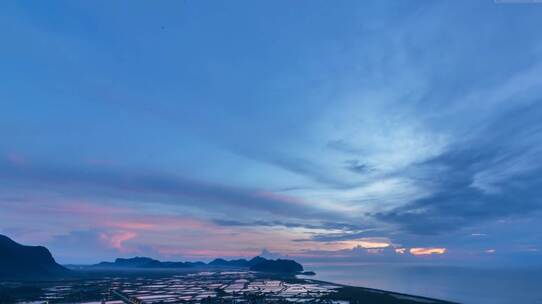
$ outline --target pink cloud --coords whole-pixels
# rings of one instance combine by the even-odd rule
[[[435,254],[440,255],[445,254],[447,250],[446,248],[412,248],[411,247],[410,252],[412,255],[431,255]]]
[[[100,235],[100,239],[106,243],[111,247],[121,251],[126,251],[126,248],[122,247],[124,242],[135,238],[137,235],[136,233],[129,231],[119,231],[121,232],[116,232],[111,234],[105,233],[101,233]]]
[[[151,230],[155,229],[156,226],[154,224],[142,222],[129,221],[125,221],[119,222],[121,221],[117,222],[112,222],[106,225],[107,226],[118,228],[126,229],[141,230]]]
[[[179,229],[212,229],[216,226],[212,223],[207,221],[192,218],[164,215],[131,215],[124,218],[118,218],[101,221],[100,225],[107,227],[148,231],[163,231]]]

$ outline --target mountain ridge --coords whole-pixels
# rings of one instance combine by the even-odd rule
[[[48,249],[43,246],[27,246],[16,242],[7,236],[0,234],[0,279],[35,279],[54,278],[69,275],[71,271],[57,263]]]
[[[255,257],[249,260],[243,259],[228,260],[221,258],[217,258],[208,263],[200,262],[182,262],[160,261],[152,258],[136,256],[132,258],[118,258],[113,262],[102,262],[88,266],[92,269],[165,269],[177,269],[199,267],[216,267],[239,268],[248,269],[253,271],[283,273],[298,273],[303,271],[303,266],[294,260],[279,259],[275,260],[270,259],[266,259],[260,256]]]

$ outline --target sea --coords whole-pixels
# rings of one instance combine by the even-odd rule
[[[306,269],[315,271],[316,275],[310,278],[355,286],[366,287],[440,299],[469,304],[542,304],[542,267],[520,268],[509,267],[505,268],[469,267],[384,264],[325,264],[313,263],[304,265]]]

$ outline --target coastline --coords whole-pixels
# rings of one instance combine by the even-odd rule
[[[132,272],[122,271],[81,273],[79,278],[55,281],[23,282],[11,282],[13,291],[32,290],[34,296],[14,295],[12,303],[31,301],[46,301],[50,303],[71,303],[90,304],[103,299],[107,304],[116,304],[115,295],[125,293],[128,298],[133,297],[146,303],[159,303],[153,299],[167,300],[172,303],[240,303],[247,300],[250,304],[259,299],[265,303],[275,303],[280,302],[299,303],[308,301],[312,303],[333,303],[337,304],[360,303],[386,304],[390,303],[413,304],[419,303],[452,304],[456,302],[379,289],[360,287],[314,279],[298,278],[294,275],[288,275],[230,269],[220,271],[180,272],[140,271]],[[4,281],[0,286],[6,286]]]

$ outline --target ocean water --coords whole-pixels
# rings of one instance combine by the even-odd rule
[[[305,264],[307,270],[313,270],[318,274],[311,278],[350,285],[367,287],[441,299],[470,304],[542,304],[542,267],[530,268],[489,268],[406,265],[380,264]]]

